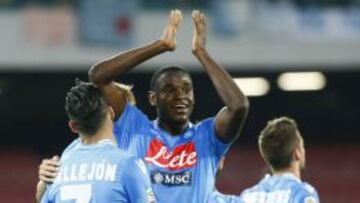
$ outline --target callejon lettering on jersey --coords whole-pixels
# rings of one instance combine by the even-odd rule
[[[189,171],[182,172],[178,173],[170,173],[159,171],[153,171],[150,176],[151,178],[151,182],[154,184],[159,184],[167,186],[178,186],[191,185],[192,179],[192,173]]]
[[[75,164],[65,165],[61,167],[59,173],[56,178],[55,181],[57,183],[65,182],[86,181],[91,181],[95,180],[104,181],[115,181],[117,165],[116,164],[108,163],[83,163],[81,164]]]
[[[179,170],[193,167],[197,161],[197,155],[194,142],[191,142],[176,146],[172,152],[169,152],[167,148],[164,143],[157,139],[153,139],[150,143],[145,159],[149,163],[153,164],[159,167],[165,168],[169,170]]]

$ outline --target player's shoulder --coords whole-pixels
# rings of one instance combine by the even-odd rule
[[[317,192],[315,188],[316,187],[314,187],[308,183],[304,182],[302,182],[298,184],[295,195],[294,194],[295,199],[299,200],[299,202],[310,203],[318,203],[319,201],[318,193]]]
[[[212,128],[214,124],[215,120],[215,118],[213,117],[209,117],[211,118],[207,118],[200,121],[195,124],[192,124],[191,127],[192,128],[196,130],[202,129],[205,128]]]
[[[109,157],[113,158],[113,159],[118,161],[119,162],[127,161],[128,159],[132,158],[132,155],[128,152],[119,148],[115,147],[108,148],[109,152],[108,153]]]
[[[247,194],[261,190],[262,186],[261,187],[261,182],[260,182],[256,184],[243,190],[240,195],[242,197],[244,197],[244,195],[248,195]]]
[[[65,160],[66,159],[70,156],[71,152],[75,150],[81,143],[81,142],[80,138],[76,138],[78,139],[73,140],[64,150],[62,153],[61,158],[61,160]]]
[[[303,182],[302,184],[304,189],[308,192],[311,193],[317,193],[316,189],[314,188],[316,187],[314,187],[308,183],[307,182]]]
[[[239,197],[239,200],[241,200],[245,202],[252,202],[249,200],[253,199],[253,195],[260,191],[262,191],[258,189],[260,188],[258,184],[257,184],[253,186],[245,189],[245,190],[242,191],[238,197]]]
[[[125,107],[124,111],[126,114],[124,115],[128,114],[133,115],[137,115],[146,116],[138,107],[130,103],[127,103]]]
[[[131,165],[135,166],[140,169],[144,171],[146,171],[146,169],[147,171],[146,166],[143,160],[137,157],[133,156],[130,155],[127,162],[130,166]]]
[[[215,189],[210,194],[208,198],[208,203],[241,203],[243,202],[240,197],[234,195],[226,194],[221,193]]]
[[[256,184],[244,190],[243,191],[240,196],[246,195],[246,194],[250,193],[264,190],[265,186],[270,179],[271,179],[271,175],[267,174],[265,174],[265,176]]]
[[[147,176],[147,169],[145,164],[143,160],[139,158],[133,156],[129,156],[125,159],[124,166],[125,174],[138,174],[139,172]]]
[[[127,151],[117,148],[113,148],[112,151],[113,152],[108,154],[111,155],[119,162],[121,162],[134,165],[135,164],[137,164],[143,161],[141,159],[136,157]]]
[[[77,138],[71,142],[65,149],[64,152],[70,151],[72,149],[77,148],[75,147],[81,143],[81,142],[80,138]]]
[[[115,122],[115,127],[122,124],[126,126],[122,126],[124,127],[129,127],[134,125],[138,125],[149,124],[150,122],[149,118],[138,108],[134,105],[129,103],[127,103],[122,114],[121,115]]]
[[[302,193],[305,194],[316,194],[317,192],[315,188],[316,187],[314,187],[308,183],[306,182],[302,182],[298,184],[297,190]]]

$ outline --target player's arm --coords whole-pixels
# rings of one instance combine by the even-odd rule
[[[206,37],[206,20],[204,14],[196,10],[194,10],[192,15],[194,26],[195,27],[194,32],[192,49],[193,53],[203,66],[210,78],[218,94],[226,106],[216,115],[215,128],[218,138],[225,142],[230,142],[240,135],[240,131],[246,119],[249,107],[249,102],[247,98],[237,86],[231,77],[220,65],[215,62],[205,49]]]
[[[123,182],[125,185],[125,189],[129,198],[129,202],[134,203],[154,203],[156,202],[154,194],[152,189],[151,186],[149,175],[148,175],[146,167],[144,163],[141,159],[135,158],[131,158],[127,163],[122,177]]]
[[[54,156],[50,159],[43,159],[42,163],[40,164],[38,173],[39,177],[39,180],[37,184],[35,198],[37,203],[40,203],[43,195],[45,194],[47,184],[53,183],[54,180],[58,172],[59,168],[59,158],[58,156]]]
[[[172,10],[170,13],[168,22],[162,37],[154,42],[150,44],[128,51],[121,53],[110,58],[100,62],[93,66],[89,71],[89,80],[97,85],[105,92],[105,96],[109,99],[113,98],[113,94],[118,94],[118,90],[115,85],[113,81],[117,79],[141,63],[155,56],[168,51],[173,51],[176,46],[176,39],[175,39],[177,31],[182,20],[181,10]],[[126,99],[121,99],[120,97],[120,102],[109,101],[113,107],[117,116],[122,112],[117,112],[122,110],[126,103]]]

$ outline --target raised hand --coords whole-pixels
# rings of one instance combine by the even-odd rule
[[[177,30],[178,30],[182,20],[182,15],[180,10],[176,9],[175,10],[171,10],[169,17],[168,23],[164,31],[161,41],[165,42],[164,43],[164,44],[168,50],[174,50],[176,46],[176,36]]]
[[[197,10],[194,10],[192,14],[192,18],[194,26],[194,31],[192,45],[192,51],[195,53],[197,51],[205,48],[206,40],[206,18],[204,14]]]

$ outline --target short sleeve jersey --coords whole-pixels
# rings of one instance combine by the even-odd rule
[[[240,196],[242,200],[246,203],[302,203],[320,203],[319,198],[317,192],[314,187],[313,187],[307,183],[301,181],[292,174],[291,173],[287,173],[282,175],[272,175],[274,176],[267,175],[256,185],[251,188],[245,190]]]
[[[178,203],[195,203],[204,202],[213,189],[215,176],[218,167],[219,161],[229,148],[230,144],[226,144],[219,140],[215,132],[215,118],[206,119],[194,125],[189,123],[187,130],[181,135],[174,136],[170,135],[158,126],[157,120],[151,121],[138,109],[135,106],[128,104],[119,120],[115,122],[114,130],[119,148],[120,148],[144,160],[147,167],[152,185],[157,201],[161,203],[177,202]]]
[[[115,203],[123,203],[127,202],[142,203],[146,203],[155,202],[154,196],[148,174],[144,163],[141,159],[133,157],[117,148],[110,140],[105,140],[97,144],[89,145],[83,145],[78,138],[69,147],[63,154],[61,158],[61,164],[59,172],[53,184],[48,187],[42,199],[41,203],[71,203],[75,202],[90,203],[102,202]]]

